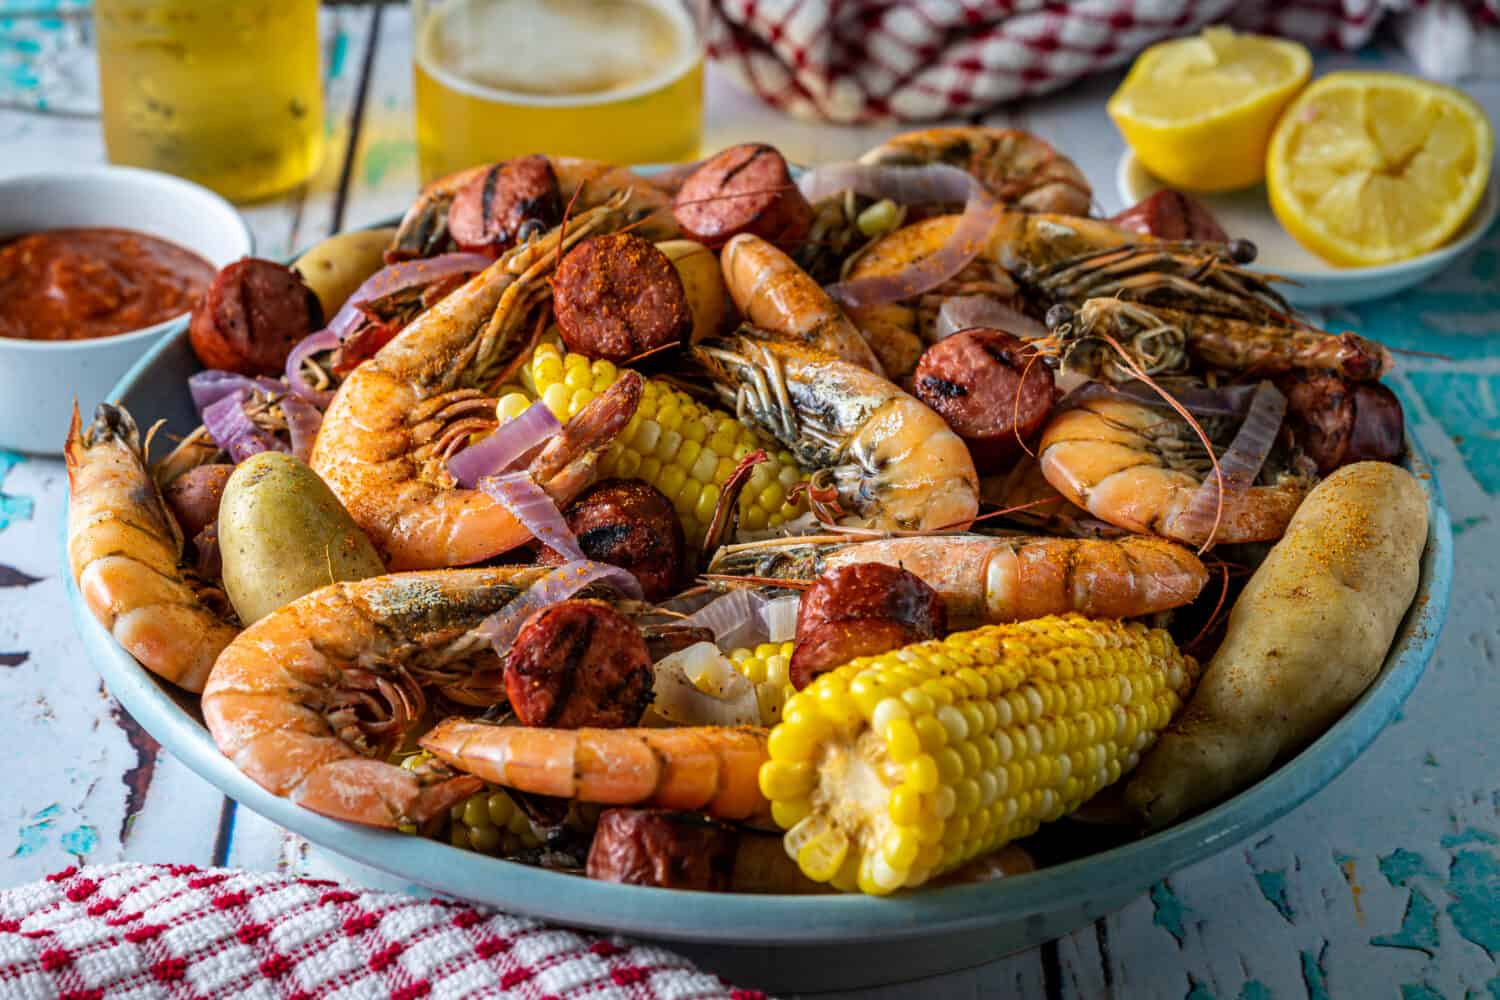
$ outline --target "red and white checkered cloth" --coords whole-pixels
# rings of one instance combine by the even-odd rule
[[[1248,31],[1286,35],[1316,46],[1351,49],[1367,43],[1384,15],[1422,4],[1419,0],[936,0],[715,0],[709,26],[709,52],[733,79],[768,102],[799,117],[849,123],[949,118],[982,112],[1003,101],[1054,90],[1085,75],[1124,63],[1149,44],[1222,21]],[[1500,20],[1500,0],[1439,0],[1485,24]]]
[[[0,892],[0,997],[69,1000],[244,997],[347,1000],[485,997],[615,1000],[766,1000],[760,992],[735,989],[666,950],[556,928],[462,904],[382,892],[348,890],[332,882],[245,871],[126,863],[60,871],[39,883]]]

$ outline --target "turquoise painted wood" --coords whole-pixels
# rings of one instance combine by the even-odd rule
[[[1396,719],[1345,773],[1252,839],[1156,883],[1117,912],[1055,942],[982,966],[887,989],[846,994],[883,1000],[913,996],[1281,998],[1367,996],[1415,998],[1500,996],[1500,743],[1493,734],[1500,703],[1500,537],[1495,500],[1500,484],[1500,232],[1493,228],[1475,249],[1442,275],[1408,294],[1322,315],[1328,325],[1358,330],[1406,351],[1392,381],[1447,496],[1456,543],[1451,612],[1436,658]],[[285,869],[391,886],[388,875],[347,863],[230,802],[145,734],[104,691],[68,618],[56,554],[65,481],[60,463],[0,453],[0,706],[10,731],[0,751],[0,885],[21,882],[76,861],[165,860]],[[416,187],[405,10],[337,7],[324,15],[330,154],[317,179],[289,199],[245,209],[263,253],[284,254],[340,226],[363,224],[401,210]],[[1111,171],[1121,147],[1101,108],[1115,81],[1107,77],[996,116],[993,121],[1036,129],[1077,160],[1096,182],[1102,208],[1114,210]],[[848,157],[896,130],[815,127],[779,117],[711,76],[706,146],[763,138],[805,163]],[[0,172],[103,161],[94,120],[11,111],[7,78],[0,80]],[[1320,60],[1320,66],[1401,66],[1398,56],[1378,52]],[[1500,112],[1500,81],[1489,78],[1470,88],[1494,119]],[[8,24],[0,13],[0,78],[7,72]],[[371,73],[363,106],[354,102],[367,54]],[[817,955],[771,955],[767,962],[819,962]],[[76,59],[51,72],[79,71]]]

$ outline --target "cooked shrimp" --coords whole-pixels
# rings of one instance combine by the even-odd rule
[[[598,161],[568,157],[547,157],[557,178],[560,200],[567,205],[576,195],[575,212],[599,207],[622,192],[630,192],[630,216],[625,222],[639,223],[636,233],[654,241],[677,238],[680,234],[671,211],[671,197],[645,178],[626,168]],[[388,260],[429,256],[440,251],[447,241],[447,224],[449,208],[458,192],[472,180],[490,170],[495,164],[483,164],[442,177],[424,186],[418,197],[402,218],[386,255]]]
[[[490,430],[495,402],[488,394],[519,364],[531,342],[525,331],[538,329],[532,314],[551,295],[545,277],[557,261],[559,241],[566,247],[619,224],[624,196],[580,215],[567,227],[565,240],[558,229],[510,252],[410,323],[396,338],[348,375],[328,408],[309,460],[395,570],[470,564],[528,542],[530,533],[508,510],[481,491],[456,488],[445,461],[477,431]],[[583,409],[550,441],[528,468],[533,478],[560,505],[591,484],[598,455],[630,421],[639,400],[642,380],[632,371]]]
[[[482,786],[473,778],[407,770],[385,760],[425,711],[422,684],[461,685],[471,697],[487,679],[493,705],[504,700],[501,660],[475,628],[551,570],[539,567],[499,567],[399,574],[328,586],[298,599],[252,625],[221,653],[202,696],[203,715],[218,748],[258,785],[325,815],[374,826],[421,825]]]
[[[1040,536],[998,537],[974,534],[956,534],[882,539],[852,543],[838,536],[814,536],[741,544],[721,550],[710,568],[710,573],[742,573],[756,577],[809,580],[840,566],[872,562],[901,567],[918,576],[943,597],[951,619],[959,623],[1003,623],[1077,611],[1090,617],[1118,618],[1137,617],[1184,606],[1195,598],[1207,580],[1207,570],[1192,552],[1170,541],[1133,535],[1115,540],[1069,539]]]
[[[786,254],[764,239],[749,233],[734,237],[722,249],[720,259],[727,288],[739,312],[753,325],[789,342],[807,345],[881,375],[882,368],[870,346],[830,296]]]
[[[239,633],[223,594],[198,580],[182,566],[182,535],[147,468],[136,423],[124,408],[102,402],[90,426],[83,430],[76,406],[65,449],[69,482],[68,563],[86,605],[113,637],[151,672],[191,692],[201,691],[218,654]]]
[[[977,178],[1002,203],[1026,211],[1057,212],[1081,216],[1089,214],[1093,191],[1079,167],[1042,139],[1024,130],[974,126],[925,128],[897,136],[863,154],[860,163],[900,165],[942,163],[958,166]]]
[[[1209,314],[1155,306],[1143,306],[1106,297],[1087,300],[1077,315],[1063,318],[1072,331],[1062,339],[1099,341],[1100,334],[1108,334],[1121,343],[1140,342],[1144,337],[1161,344],[1173,344],[1209,367],[1241,374],[1274,375],[1297,370],[1334,372],[1357,381],[1375,380],[1390,371],[1393,361],[1385,346],[1350,332],[1335,334],[1290,321],[1258,323]],[[1172,370],[1146,365],[1149,373]],[[1124,378],[1134,377],[1127,371],[1120,371]]]
[[[1094,399],[1055,415],[1043,430],[1038,455],[1046,479],[1068,499],[1100,519],[1134,532],[1151,533],[1198,546],[1208,540],[1208,532],[1191,513],[1194,496],[1211,473],[1209,459],[1186,421],[1144,405],[1119,399]],[[1224,492],[1215,541],[1222,544],[1279,539],[1311,485],[1302,479],[1283,474],[1273,483]]]
[[[693,349],[696,357],[705,365],[720,395],[743,419],[752,420],[791,450],[804,467],[819,469],[812,481],[835,487],[839,504],[851,514],[845,524],[878,529],[952,529],[966,526],[978,511],[978,479],[969,449],[936,413],[886,379],[824,353],[791,344],[760,340],[744,335],[704,342]]]
[[[645,805],[702,812],[727,821],[767,817],[769,807],[759,788],[758,771],[767,758],[767,731],[758,728],[692,727],[661,729],[557,729],[488,724],[449,717],[421,738],[420,746],[454,768],[499,785],[533,793],[608,805]]]

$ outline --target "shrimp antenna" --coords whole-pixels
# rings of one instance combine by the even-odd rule
[[[554,265],[554,271],[560,266],[566,241],[568,223],[573,213],[576,204],[588,182],[585,178],[579,184],[566,206],[559,225],[559,233],[556,254],[556,261]]]
[[[1220,593],[1213,611],[1198,632],[1183,648],[1191,649],[1197,646],[1209,633],[1216,625],[1227,598],[1230,575],[1228,563],[1223,563],[1222,568],[1222,573]]]
[[[1214,472],[1217,488],[1215,516],[1209,534],[1196,552],[1201,556],[1212,546],[1222,519],[1224,490],[1224,476],[1211,442],[1204,430],[1188,409],[1150,377],[1113,336],[1102,331],[1095,334],[1117,352],[1129,371],[1152,389],[1189,424],[1205,447]]]
[[[1040,351],[1032,351],[1029,359],[1024,367],[1013,397],[1012,429],[1016,441],[1027,455],[1034,459],[1036,455],[1027,444],[1020,433],[1020,396],[1030,371],[1041,356]]]

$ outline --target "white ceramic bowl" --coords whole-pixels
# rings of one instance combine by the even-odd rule
[[[253,238],[243,219],[226,200],[198,185],[161,173],[129,167],[98,167],[0,178],[0,241],[32,232],[66,227],[109,227],[135,230],[167,240],[193,251],[218,268],[252,252]],[[46,454],[61,452],[75,397],[86,416],[153,343],[186,323],[185,314],[142,329],[109,337],[68,341],[37,341],[0,337],[0,448]]]
[[[1272,213],[1264,184],[1234,192],[1193,195],[1207,207],[1230,236],[1249,239],[1259,250],[1252,268],[1280,275],[1294,282],[1277,288],[1292,305],[1305,308],[1352,304],[1392,295],[1427,280],[1474,246],[1500,213],[1500,175],[1491,179],[1490,185],[1469,219],[1448,243],[1430,252],[1392,264],[1364,267],[1339,267],[1322,260],[1296,242]],[[1117,192],[1124,205],[1132,205],[1165,186],[1141,165],[1128,148],[1118,163],[1116,175]]]

